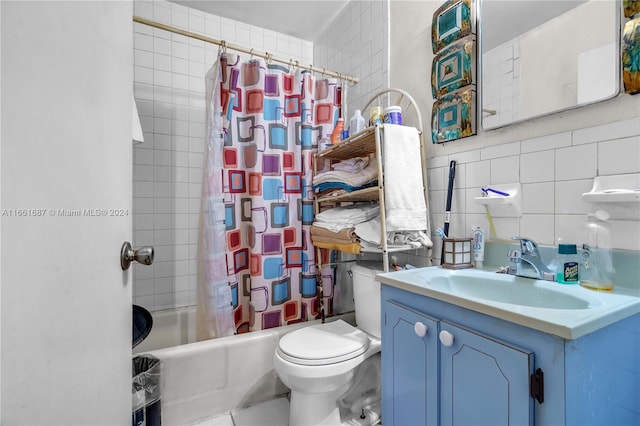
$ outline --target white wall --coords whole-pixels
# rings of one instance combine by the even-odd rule
[[[555,244],[558,238],[567,235],[574,237],[585,214],[591,207],[581,202],[580,195],[589,190],[594,176],[640,172],[640,98],[627,95],[621,95],[615,99],[490,131],[483,131],[479,126],[478,135],[441,145],[431,145],[427,147],[431,215],[433,227],[443,224],[449,160],[458,161],[453,199],[451,232],[456,236],[469,235],[472,225],[479,224],[488,229],[484,210],[473,202],[472,197],[481,195],[478,187],[505,183],[521,183],[523,187],[523,217],[495,220],[499,239],[522,234],[544,244]],[[432,99],[430,86],[428,82],[430,66],[433,56],[430,47],[431,16],[442,2],[438,1],[413,2],[409,1],[392,1],[390,11],[391,29],[390,86],[406,89],[419,101],[424,122],[430,122]],[[615,223],[616,248],[640,250],[640,220],[626,220]]]
[[[134,24],[134,91],[146,142],[134,147],[134,239],[137,246],[150,244],[155,247],[155,260],[152,266],[134,266],[134,303],[153,310],[196,305],[197,237],[205,132],[205,99],[204,76],[215,61],[219,46],[138,24]],[[313,46],[310,42],[160,0],[162,1],[134,1],[134,13],[139,16],[241,46],[272,54],[277,57],[298,60],[305,65],[312,62]]]
[[[363,109],[367,101],[376,93],[389,87],[388,38],[389,33],[388,26],[388,0],[363,0],[349,2],[333,21],[314,42],[314,65],[359,78],[358,84],[347,88],[347,110],[344,116],[346,123],[357,109]],[[362,111],[362,115],[368,120],[368,111]]]
[[[2,167],[2,309],[1,328],[2,424],[58,425],[67,424],[126,424],[131,421],[131,288],[129,275],[120,269],[119,254],[123,241],[131,237],[131,218],[124,213],[131,209],[131,4],[126,2],[0,2],[2,39]],[[58,209],[122,209],[124,216],[65,216],[57,213]]]

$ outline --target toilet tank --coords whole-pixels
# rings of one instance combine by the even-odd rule
[[[353,279],[353,289],[356,323],[359,329],[377,338],[381,338],[381,284],[375,280],[375,274],[383,272],[381,262],[363,262],[352,266],[351,270]]]

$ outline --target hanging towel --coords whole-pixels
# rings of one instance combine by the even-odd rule
[[[422,171],[423,166],[420,148],[420,137],[417,129],[413,127],[390,124],[384,124],[383,155],[385,206],[387,225],[387,231],[410,231],[427,229],[427,211],[424,195]]]

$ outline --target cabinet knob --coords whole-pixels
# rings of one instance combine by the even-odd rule
[[[443,346],[449,347],[453,345],[454,340],[454,336],[450,332],[443,330],[439,333],[439,339]]]
[[[414,330],[416,334],[420,337],[424,337],[426,334],[428,330],[428,327],[424,324],[420,322],[416,322],[414,326]]]

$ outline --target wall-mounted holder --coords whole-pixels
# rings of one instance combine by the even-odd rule
[[[492,185],[485,188],[491,188],[486,193],[486,195],[474,197],[475,203],[487,206],[490,210],[493,217],[522,217],[521,198],[521,183],[515,183],[513,184],[508,184]],[[502,193],[507,195],[500,195],[498,192]]]
[[[607,211],[610,215],[612,219],[637,219],[640,214],[640,173],[632,174],[606,176],[601,176],[594,178],[593,186],[590,192],[581,194],[583,201],[598,205],[597,209],[601,209]]]
[[[607,176],[600,176],[595,178],[591,191],[587,193],[583,193],[582,197],[585,202],[600,203],[622,203],[631,202],[640,203],[640,173],[634,174]]]

